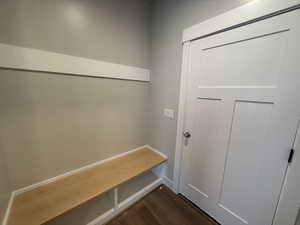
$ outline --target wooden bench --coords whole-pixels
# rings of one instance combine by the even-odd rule
[[[133,152],[109,161],[66,177],[45,185],[39,187],[27,192],[15,196],[8,221],[8,225],[40,225],[49,221],[60,215],[102,194],[111,190],[125,182],[165,162],[167,159],[159,154],[147,148],[144,148]]]

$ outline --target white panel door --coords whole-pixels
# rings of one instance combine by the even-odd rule
[[[190,138],[185,141],[183,148],[183,162],[181,176],[180,192],[196,204],[223,225],[271,225],[273,220],[288,164],[287,160],[290,152],[300,116],[300,99],[298,90],[300,86],[300,70],[296,63],[300,57],[298,40],[300,40],[299,27],[297,23],[300,19],[300,10],[291,12],[203,39],[193,41],[190,45],[188,90],[185,121],[185,130],[191,134]]]

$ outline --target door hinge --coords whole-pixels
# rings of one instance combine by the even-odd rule
[[[292,149],[291,148],[288,160],[288,163],[292,163],[293,161],[294,156],[295,152],[295,151],[296,150]]]

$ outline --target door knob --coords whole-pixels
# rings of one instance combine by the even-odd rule
[[[190,138],[191,136],[192,135],[188,132],[183,132],[183,136],[186,138]]]

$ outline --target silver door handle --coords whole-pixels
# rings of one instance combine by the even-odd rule
[[[183,136],[186,138],[190,138],[191,136],[192,135],[188,132],[183,132]]]

